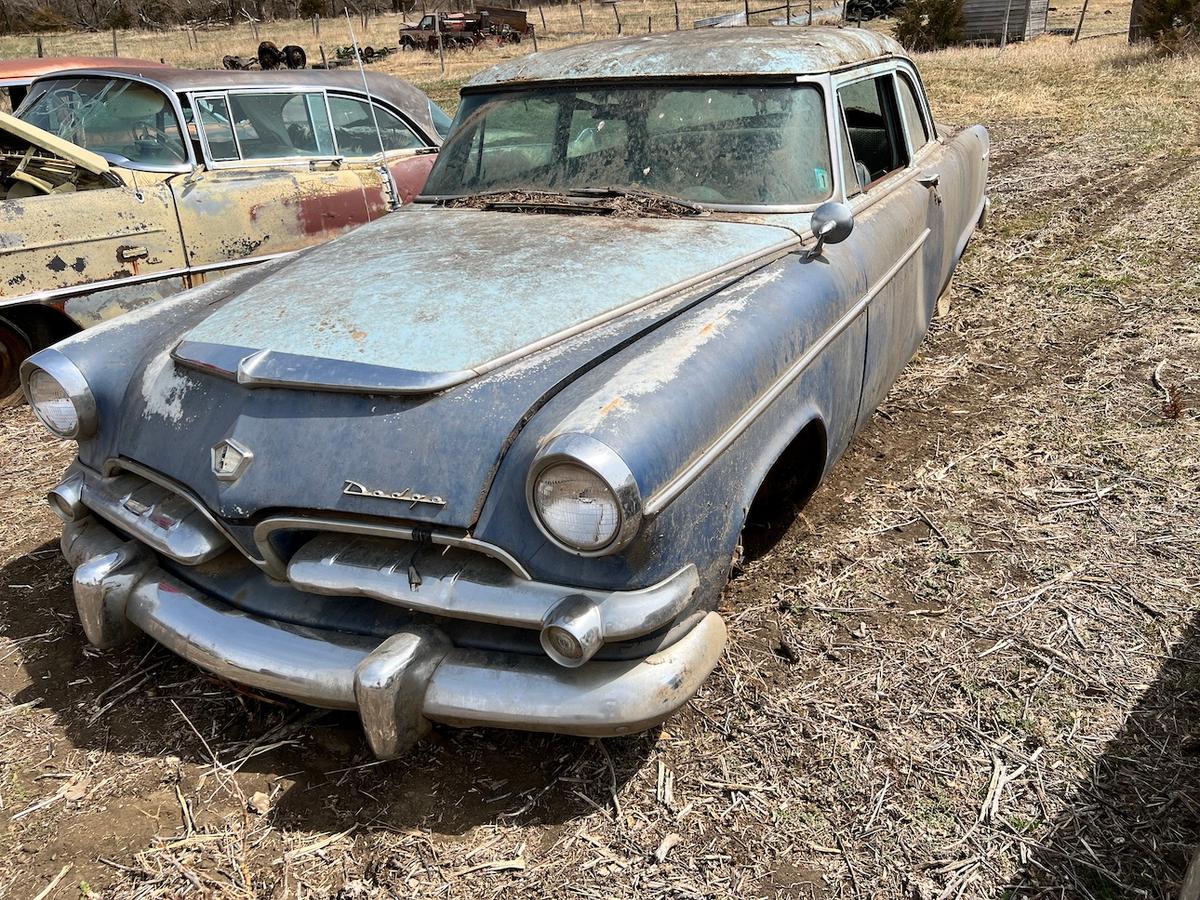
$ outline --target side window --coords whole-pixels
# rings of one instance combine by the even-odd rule
[[[242,160],[255,160],[332,155],[332,142],[329,138],[330,128],[321,93],[239,93],[228,94],[229,108]]]
[[[898,120],[892,75],[888,74],[847,85],[839,90],[840,97],[856,166],[865,168],[870,184],[907,165],[908,157],[903,134]]]
[[[387,110],[375,105],[373,118],[371,106],[364,100],[330,95],[329,104],[339,152],[348,157],[370,156],[380,153],[380,137],[386,151],[423,148],[426,144],[402,119]],[[376,133],[376,121],[380,130]]]
[[[910,146],[914,152],[925,145],[930,140],[930,132],[921,112],[921,108],[917,98],[917,91],[907,74],[900,72],[897,78],[901,109],[910,142]]]
[[[208,146],[210,155],[214,161],[234,161],[240,158],[235,139],[227,102],[223,96],[197,98],[195,106]]]

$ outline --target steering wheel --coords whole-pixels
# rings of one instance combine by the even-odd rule
[[[176,162],[187,162],[187,155],[181,147],[172,140],[165,129],[145,125],[139,133],[134,133],[133,140],[133,147],[148,152],[159,152],[166,150],[170,156],[174,157]]]

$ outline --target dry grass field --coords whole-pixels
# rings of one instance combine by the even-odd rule
[[[948,123],[984,122],[992,130],[992,227],[970,246],[930,337],[863,434],[782,538],[743,566],[722,600],[732,639],[717,673],[685,711],[652,734],[606,742],[503,732],[442,730],[400,762],[372,762],[354,720],[234,691],[148,643],[113,654],[84,646],[52,520],[40,499],[71,456],[18,408],[0,414],[0,896],[155,898],[627,897],[1172,898],[1200,835],[1200,115],[1200,59],[1156,59],[1111,40],[1042,39],[1005,50],[959,50],[919,58],[937,115]],[[429,87],[441,81],[427,60],[399,61],[400,70]],[[486,58],[457,59],[448,86]]]

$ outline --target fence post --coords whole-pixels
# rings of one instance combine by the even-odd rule
[[[786,0],[785,9],[785,25],[791,26],[791,0]]]
[[[675,31],[680,30],[680,26],[679,7],[678,0],[674,0]]]
[[[1072,43],[1077,42],[1080,38],[1081,33],[1088,6],[1088,0],[1084,0],[1083,6],[1081,12],[1074,34],[1072,38]],[[1028,21],[1025,26],[1028,30]]]
[[[319,49],[322,62],[322,69],[328,69],[328,64],[323,44],[319,44]]]
[[[544,8],[539,4],[538,9],[539,13],[543,27],[543,30],[546,31],[547,27],[544,12]]]
[[[36,54],[38,58],[43,58],[44,54],[43,36],[37,36],[36,41]]]
[[[581,25],[581,29],[586,30],[586,25],[584,15],[583,5],[582,0],[580,0],[578,7]]]
[[[622,23],[619,14],[617,1],[611,4],[616,23],[617,33],[619,36],[622,32]]]
[[[532,37],[534,48],[535,53],[538,52],[538,43],[537,36],[536,27],[531,25],[530,28],[530,33]]]
[[[117,33],[117,29],[114,27],[112,30],[112,48],[114,57],[119,57],[118,46]]]
[[[808,0],[808,20],[807,24],[810,26],[814,25],[813,18],[813,0]]]
[[[1000,48],[1001,52],[1006,47],[1012,0],[1007,0],[1001,35]],[[1086,0],[1085,1],[1085,10],[1086,8]]]
[[[647,33],[652,33],[652,16],[648,16],[648,22]]]
[[[749,0],[744,0],[745,25],[748,26],[750,25],[750,13]]]

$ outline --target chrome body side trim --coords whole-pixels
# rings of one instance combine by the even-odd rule
[[[432,720],[460,727],[493,726],[591,736],[627,734],[657,725],[689,700],[717,664],[726,639],[725,623],[711,612],[673,645],[640,661],[595,662],[568,670],[543,657],[452,647],[438,631],[409,627],[384,640],[296,626],[241,612],[183,583],[157,566],[135,542],[126,542],[91,517],[64,527],[61,550],[76,570],[75,599],[89,636],[105,646],[118,646],[140,630],[183,658],[220,677],[321,707],[358,710],[372,750],[383,757],[401,754]]]
[[[151,282],[217,270],[233,269],[287,257],[301,251],[292,250],[260,256],[228,260],[196,266],[174,268],[144,275],[101,280],[57,289],[40,291],[11,298],[0,298],[0,307],[12,306],[29,303],[46,303],[77,296],[86,295],[110,288]]]
[[[883,290],[925,243],[931,232],[927,227],[901,256],[866,293],[789,367],[727,428],[714,441],[668,482],[657,490],[645,503],[645,514],[652,515],[662,510],[699,477],[703,471],[731,446],[776,399],[795,381],[820,353],[850,326],[867,308],[875,297]]]
[[[530,580],[506,569],[496,561],[462,549],[421,553],[421,544],[322,533],[295,552],[287,567],[288,582],[302,591],[333,596],[365,596],[432,614],[538,630],[558,604],[568,595],[583,596],[599,609],[602,640],[612,641],[641,637],[671,622],[687,605],[700,584],[695,567],[690,564],[656,585],[633,591],[607,591],[576,588]]]

